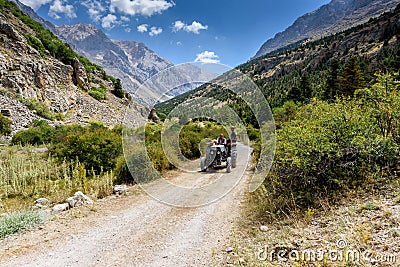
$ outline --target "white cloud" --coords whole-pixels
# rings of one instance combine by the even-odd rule
[[[106,9],[102,4],[100,1],[94,0],[89,0],[82,2],[82,5],[86,7],[88,10],[87,12],[92,20],[96,22],[100,20],[102,15],[102,13],[106,11]]]
[[[175,21],[173,28],[173,31],[177,31],[181,30],[185,28],[186,24],[181,21],[177,20],[179,21]]]
[[[110,9],[111,12],[117,12],[117,10],[123,13],[134,16],[135,15],[151,16],[158,13],[161,13],[166,10],[175,5],[173,2],[169,2],[165,0],[111,0]]]
[[[58,19],[62,17],[58,14],[64,14],[66,17],[71,18],[76,18],[77,16],[76,14],[73,6],[66,3],[65,2],[65,6],[63,0],[55,0],[51,5],[49,9],[48,14],[49,16],[55,19]]]
[[[137,31],[141,33],[149,31],[148,30],[148,24],[142,24],[138,26],[137,27]]]
[[[125,28],[124,30],[125,32],[130,33],[131,32],[131,28]]]
[[[41,6],[49,3],[53,1],[51,0],[21,0],[19,1],[26,5],[30,7],[35,10],[39,9]]]
[[[150,36],[156,36],[162,33],[163,29],[158,27],[151,27],[151,31],[149,33]]]
[[[197,56],[195,60],[195,62],[206,63],[218,63],[221,61],[217,58],[219,58],[215,53],[215,52],[208,51],[204,51],[203,53],[197,54]]]
[[[193,21],[192,24],[186,24],[183,22],[179,20],[177,22],[176,20],[173,26],[173,31],[177,32],[178,31],[183,30],[187,32],[190,32],[195,34],[199,34],[200,32],[200,30],[206,30],[208,29],[208,25],[203,25],[200,23],[196,21]]]
[[[129,22],[130,20],[131,19],[125,16],[121,16],[121,21],[124,22]]]
[[[116,16],[112,14],[109,14],[103,18],[102,21],[102,27],[106,29],[111,29],[116,25],[118,24],[117,18]]]

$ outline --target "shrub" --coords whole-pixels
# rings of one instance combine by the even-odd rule
[[[98,87],[92,87],[92,89],[88,92],[90,96],[91,96],[96,99],[96,100],[101,101],[106,99],[106,94],[107,90],[105,86],[102,84],[101,86],[97,88]]]
[[[124,183],[129,184],[134,184],[135,182],[133,177],[127,165],[127,163],[124,156],[121,156],[116,159],[116,165],[114,173],[116,178],[115,181],[116,184],[120,184]]]
[[[25,145],[29,144],[34,145],[40,145],[51,142],[52,141],[54,137],[56,132],[56,128],[49,126],[46,122],[42,121],[38,121],[37,124],[30,128],[29,129],[20,131],[15,134],[12,139],[12,144],[16,145],[17,144]]]
[[[293,119],[282,124],[282,128],[277,131],[277,144],[275,161],[270,172],[265,179],[264,186],[263,200],[260,204],[263,214],[277,214],[281,212],[287,213],[294,209],[305,208],[317,205],[318,199],[325,198],[331,199],[337,194],[346,190],[363,187],[372,182],[378,182],[393,175],[397,168],[400,161],[400,145],[396,141],[394,131],[400,124],[400,98],[398,92],[398,84],[389,79],[379,79],[377,84],[368,89],[357,91],[358,99],[346,100],[338,100],[334,103],[318,101],[299,109]]]
[[[114,169],[116,165],[116,160],[122,153],[121,135],[117,132],[101,126],[95,125],[97,126],[83,127],[77,127],[58,133],[49,149],[51,153],[57,157],[61,162],[65,159],[69,161],[77,160],[84,165],[87,170],[93,170],[97,173]]]
[[[15,212],[7,215],[0,219],[0,238],[3,238],[9,235],[17,233],[24,230],[28,230],[32,228],[37,224],[43,222],[44,220],[43,216],[36,212],[28,211],[22,212]]]
[[[36,114],[41,117],[46,119],[53,120],[55,119],[54,114],[51,112],[46,104],[34,98],[22,98],[19,100],[31,110],[36,111]]]
[[[125,91],[124,91],[122,86],[121,83],[120,79],[114,79],[113,84],[114,86],[114,90],[113,88],[112,93],[116,96],[120,98],[124,98],[125,96]]]
[[[11,132],[12,131],[11,126],[12,122],[7,118],[0,113],[0,136],[3,135],[9,135]]]

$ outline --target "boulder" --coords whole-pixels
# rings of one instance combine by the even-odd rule
[[[80,191],[77,192],[73,195],[75,196],[69,197],[70,198],[66,199],[66,203],[68,203],[69,207],[72,208],[79,206],[93,205],[93,201],[88,197]]]
[[[50,203],[50,201],[48,199],[44,198],[40,198],[36,200],[35,203],[35,204],[39,204],[44,206],[48,206]]]
[[[113,190],[114,194],[120,195],[125,194],[126,194],[126,193],[128,190],[129,189],[128,186],[124,185],[115,185]]]
[[[156,109],[154,108],[152,108],[148,117],[149,120],[156,123],[160,123],[160,120],[156,112]]]
[[[74,58],[73,63],[73,70],[74,76],[73,74],[73,79],[76,85],[82,88],[86,91],[89,91],[89,85],[87,74],[84,65],[76,58]]]
[[[51,211],[54,213],[65,211],[65,210],[69,209],[69,204],[67,203],[61,203],[63,204],[58,204],[54,206],[53,207]]]
[[[24,41],[24,37],[17,31],[15,30],[11,24],[5,21],[0,21],[0,31],[4,33],[10,38],[14,40],[22,42]]]

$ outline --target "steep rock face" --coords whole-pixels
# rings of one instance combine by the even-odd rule
[[[13,133],[27,127],[35,119],[43,119],[37,111],[28,109],[24,100],[32,99],[46,105],[53,114],[62,113],[65,119],[61,121],[48,121],[52,124],[66,124],[70,123],[85,124],[91,121],[101,121],[108,127],[122,123],[127,106],[131,103],[126,99],[119,99],[109,92],[113,89],[112,81],[104,80],[101,71],[90,72],[90,80],[84,67],[78,59],[74,60],[73,64],[67,65],[54,58],[48,54],[44,56],[29,44],[25,36],[34,36],[35,32],[6,10],[0,11],[0,108],[9,110],[11,115]],[[107,100],[101,102],[88,95],[87,91],[94,87],[99,87],[102,83],[107,89]],[[137,104],[132,104],[137,112],[132,115],[132,119],[139,122],[144,122],[148,111]]]
[[[254,58],[256,58],[278,49],[305,39],[316,39],[333,34],[366,22],[372,17],[376,17],[385,12],[395,8],[398,3],[400,3],[400,0],[333,0],[328,4],[323,6],[318,9],[299,18],[289,27],[284,31],[276,34],[274,38],[270,39],[262,45],[260,49],[256,54]]]
[[[57,35],[63,40],[68,43],[79,53],[87,57],[92,61],[101,66],[110,74],[120,79],[125,90],[132,93],[137,91],[139,85],[158,72],[173,65],[159,56],[148,48],[142,43],[131,41],[117,41],[109,39],[101,30],[92,25],[80,23],[75,25],[63,25],[55,28]],[[143,92],[140,91],[134,94],[137,100],[143,102],[143,100],[149,93],[144,88]]]

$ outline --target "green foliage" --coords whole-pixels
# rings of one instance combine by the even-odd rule
[[[161,170],[162,164],[157,165],[153,165],[154,161],[149,160],[148,156],[158,156],[157,160],[164,155],[163,153],[151,154],[154,150],[150,151],[146,150],[143,143],[136,143],[132,148],[132,149],[128,155],[126,155],[126,164],[133,176],[120,175],[127,172],[124,170],[124,166],[117,168],[117,171],[121,170],[120,174],[118,181],[130,183],[134,183],[134,180],[129,179],[134,177],[135,181],[146,182],[156,179],[158,177],[155,171],[155,168],[160,168],[159,171],[165,171],[165,169]],[[156,160],[156,157],[151,159]],[[173,167],[169,167],[170,170]],[[119,162],[122,164],[122,161]]]
[[[29,45],[38,51],[42,57],[45,57],[46,55],[46,49],[40,40],[33,36],[28,34],[24,34],[24,36],[27,40]]]
[[[116,159],[116,165],[114,173],[116,177],[115,183],[118,184],[126,183],[127,184],[134,184],[135,182],[133,177],[128,167],[124,156],[121,156]]]
[[[210,122],[203,121],[204,127],[198,123],[187,123],[182,129],[179,134],[179,141],[180,149],[183,155],[187,158],[191,160],[195,159],[200,158],[201,154],[199,148],[200,142],[204,139],[217,139],[222,132],[227,139],[229,136],[225,129],[220,125],[216,123]]]
[[[299,84],[291,88],[288,92],[287,100],[292,100],[298,102],[307,102],[311,98],[312,92],[310,79],[307,74],[303,74],[300,79],[300,80]]]
[[[36,114],[41,117],[46,119],[53,120],[55,119],[55,115],[51,112],[46,104],[42,102],[35,98],[19,98],[20,102],[27,106],[29,110],[36,111]]]
[[[15,134],[12,139],[12,144],[17,145],[17,144],[26,145],[28,144],[33,145],[40,145],[48,143],[52,141],[54,137],[56,132],[56,128],[50,126],[46,123],[43,121],[38,124],[26,130],[20,131]]]
[[[104,100],[108,97],[106,97],[107,89],[102,83],[100,86],[101,87],[92,87],[92,89],[88,92],[90,96],[91,96],[97,100],[100,101]]]
[[[364,75],[361,70],[359,60],[355,57],[351,57],[346,63],[342,72],[339,78],[339,85],[341,94],[347,96],[353,96],[354,92],[357,90],[361,89],[366,85],[364,77]]]
[[[125,96],[125,91],[124,91],[122,86],[121,83],[120,79],[116,79],[113,81],[114,89],[113,88],[112,93],[116,96],[120,98],[124,98]]]
[[[122,153],[122,144],[121,135],[117,132],[101,126],[91,126],[89,127],[75,127],[66,131],[60,131],[53,140],[53,144],[49,148],[50,153],[55,156],[61,161],[65,159],[69,161],[74,161],[76,160],[83,164],[87,170],[93,170],[97,173],[101,173],[103,171],[109,171],[115,168],[116,164],[116,160]]]
[[[26,230],[32,229],[35,225],[44,221],[43,216],[36,212],[28,211],[23,211],[21,212],[16,212],[8,214],[1,218],[0,219],[0,238],[4,238],[7,236]]]
[[[0,136],[3,135],[9,135],[11,132],[12,131],[11,126],[12,122],[7,118],[0,113]]]
[[[340,65],[338,60],[336,59],[332,59],[329,63],[329,69],[326,88],[324,91],[323,99],[330,100],[332,100],[338,95],[339,91],[339,69]]]
[[[282,107],[278,107],[273,109],[273,113],[275,121],[276,127],[278,129],[280,129],[282,124],[291,120],[294,119],[297,113],[298,107],[293,101],[286,101]]]
[[[367,184],[391,177],[397,169],[400,161],[400,144],[396,138],[400,123],[400,106],[399,83],[394,80],[391,75],[378,75],[377,83],[370,87],[356,91],[357,99],[347,100],[338,100],[333,103],[318,101],[300,108],[293,119],[281,124],[281,128],[277,132],[277,140],[276,157],[271,171],[267,176],[264,183],[265,195],[263,212],[270,214],[276,214],[302,208],[318,205],[318,199],[325,198],[331,199],[341,192],[367,186]]]

